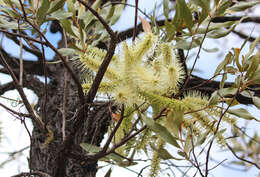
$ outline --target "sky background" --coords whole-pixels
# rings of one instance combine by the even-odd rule
[[[0,116],[2,131],[4,134],[2,136],[2,142],[0,145],[0,163],[8,158],[5,152],[13,152],[29,146],[30,142],[29,137],[20,121],[11,116],[0,107]],[[212,41],[207,39],[202,46],[209,49],[222,46],[221,51],[216,53],[210,53],[202,52],[196,66],[200,69],[201,72],[196,74],[204,78],[210,78],[213,74],[217,65],[228,51],[233,47],[241,47],[243,41],[235,35],[231,35],[224,39],[217,40]],[[3,168],[0,168],[0,176],[10,176],[28,170],[27,165],[28,149],[23,155],[14,162],[6,164]],[[116,25],[113,26],[113,29],[121,31],[129,28],[134,25],[134,8],[127,6],[119,21]],[[252,177],[257,176],[258,172],[254,167],[247,172],[235,171],[222,167],[218,167],[211,172],[216,176],[231,176],[242,177],[247,176]],[[225,152],[221,152],[217,145],[214,147],[212,155],[214,159],[221,161],[225,159],[233,159],[233,156],[229,153]],[[155,6],[156,1],[148,0],[140,0],[139,5],[140,8],[147,13],[151,12]],[[126,169],[118,167],[113,167],[113,171],[111,176],[137,176],[136,174]],[[3,39],[3,46],[8,46],[9,51],[16,56],[20,55],[15,53],[11,51],[19,51],[19,47],[9,40]],[[25,88],[25,92],[28,97],[30,103],[37,104],[37,97],[29,90]],[[9,105],[13,106],[12,108],[19,110],[24,110],[24,108],[19,105],[15,105],[9,101],[0,98],[0,102]],[[56,44],[61,35],[47,33],[49,34],[47,36],[53,44]],[[18,99],[19,97],[16,91],[9,91],[3,96]],[[247,109],[257,117],[260,112],[253,106],[248,106]],[[97,172],[97,177],[103,177],[105,172],[111,167],[109,165],[107,168],[103,168]],[[130,168],[138,172],[145,166],[149,164],[145,163],[141,163],[140,165]],[[10,78],[0,73],[1,84],[10,81]],[[242,31],[249,27],[250,31],[254,26],[251,24],[247,24],[239,27]],[[249,126],[250,134],[252,134],[256,128],[253,121]],[[52,58],[53,54],[54,53],[47,49],[47,58]],[[26,53],[24,53],[24,58],[33,59],[33,56]],[[253,35],[259,34],[260,28],[255,27]],[[192,59],[187,63],[190,68],[193,62],[193,61]],[[128,4],[134,4],[135,0],[129,0]],[[179,172],[176,169],[176,176],[181,176]],[[156,11],[161,14],[162,8],[160,8]],[[255,10],[255,14],[259,13],[260,8]],[[146,174],[150,171],[145,170],[143,174]],[[26,121],[28,125],[31,125],[30,121]],[[239,124],[243,125],[243,121]],[[160,0],[156,3],[159,4]],[[173,148],[172,152],[175,152]],[[214,166],[213,162],[211,165]],[[31,129],[31,126],[28,127]],[[139,13],[139,15],[143,15]],[[248,48],[247,44],[246,48]]]

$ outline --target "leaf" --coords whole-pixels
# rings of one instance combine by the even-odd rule
[[[97,146],[86,143],[81,143],[80,146],[86,151],[90,154],[94,154],[102,150],[102,148]]]
[[[202,9],[201,14],[199,16],[199,24],[200,24],[207,18],[210,13],[211,9],[210,11],[210,1],[208,0],[191,0],[191,2],[198,6],[200,6]]]
[[[187,6],[185,0],[177,0],[176,3],[176,12],[173,21],[173,23],[176,27],[177,31],[179,31],[185,27],[187,26],[190,30],[193,25],[192,16],[191,12]]]
[[[219,74],[226,66],[232,62],[232,54],[230,51],[226,56],[225,58],[217,67],[214,74],[215,75]]]
[[[241,48],[233,48],[234,52],[235,56],[234,54],[234,60],[235,58],[236,65],[238,68],[240,72],[242,72],[242,68],[241,65],[239,61],[239,55],[241,50],[239,49]]]
[[[119,4],[112,7],[114,10],[113,9],[113,14],[109,20],[109,24],[112,25],[114,25],[119,19],[120,18],[125,6],[124,3],[125,5],[125,0],[121,1],[122,3],[123,4]]]
[[[83,149],[89,153],[89,155],[93,155],[101,151],[102,149],[102,148],[97,146],[86,143],[81,143],[80,145]],[[111,159],[118,163],[122,163],[123,161],[123,159],[118,155],[114,153],[112,153],[110,154],[106,156],[105,156],[103,160],[107,160],[106,161]]]
[[[258,97],[254,97],[256,96],[252,97],[253,102],[255,106],[259,109],[260,109],[260,98]]]
[[[179,133],[181,128],[181,124],[183,123],[184,115],[184,111],[180,110],[176,111],[178,110],[169,110],[166,115],[166,120],[165,125],[166,123],[166,128],[171,132],[177,137],[179,137]]]
[[[151,143],[150,144],[151,148],[158,153],[158,155],[161,159],[166,160],[172,159],[177,160],[182,160],[182,159],[174,157],[168,152],[165,148],[161,147],[158,149],[157,150],[156,146]]]
[[[199,136],[195,145],[193,146],[199,146],[203,144],[207,138],[209,134],[209,131],[206,132]]]
[[[42,0],[42,2],[37,12],[37,16],[39,24],[41,25],[44,21],[46,19],[46,15],[49,9],[50,5],[50,4],[49,0]]]
[[[68,11],[74,14],[73,15],[74,17],[76,14],[76,9],[75,9],[73,0],[67,0],[67,3]]]
[[[251,1],[247,2],[239,2],[237,3],[233,6],[227,9],[228,13],[243,11],[256,5],[260,3],[260,1]]]
[[[227,73],[224,73],[222,76],[222,78],[219,85],[219,88],[224,88],[225,81],[227,80]]]
[[[254,55],[250,61],[249,67],[248,67],[245,78],[250,78],[250,76],[251,76],[255,73],[259,66],[260,62],[260,51],[255,55]]]
[[[254,40],[250,45],[249,49],[250,49],[248,53],[245,55],[245,59],[247,60],[252,53],[253,53],[255,49],[257,44],[258,44],[260,40],[260,36]]]
[[[224,14],[227,8],[229,8],[232,3],[232,1],[222,1],[222,2],[218,8],[217,8],[214,16],[216,17],[217,16],[225,15]]]
[[[214,53],[219,51],[219,48],[213,48],[209,49],[205,48],[202,48],[203,50],[209,53]]]
[[[164,15],[166,18],[167,20],[169,16],[169,0],[163,0],[163,11]]]
[[[64,5],[66,1],[64,0],[54,0],[56,1],[51,1],[50,7],[47,13],[50,14],[62,8]]]
[[[157,123],[151,119],[149,118],[143,117],[143,120],[149,128],[157,134],[165,141],[169,143],[178,148],[180,148],[180,147],[176,140],[177,140],[177,138],[172,136],[170,132],[164,127]]]
[[[86,26],[95,18],[93,14],[89,11],[85,12],[82,12],[81,16],[80,14],[80,19],[84,20],[84,22]],[[100,0],[96,0],[92,6],[91,6],[94,10],[98,11],[97,10],[100,6],[102,1]]]
[[[224,29],[222,28],[227,28],[235,24],[237,22],[235,21],[227,21],[229,22],[219,23],[214,23],[212,22],[208,28],[208,29],[205,27],[199,28],[197,31],[198,34],[205,34],[207,30],[208,33],[209,32],[215,30]],[[209,22],[208,20],[204,22],[204,24],[208,24]]]
[[[250,79],[250,83],[251,85],[256,84],[260,84],[260,67],[258,67],[258,68]]]
[[[75,55],[75,50],[70,48],[61,48],[57,50],[60,52],[58,53],[60,53],[64,56],[70,56]]]
[[[191,45],[191,42],[184,39],[181,39],[180,41],[179,39],[173,47],[177,49],[181,49],[188,50],[196,47],[200,45],[194,42],[193,41]]]
[[[67,19],[63,19],[61,20],[60,21],[60,22],[65,31],[69,34],[75,37],[77,37],[73,31],[72,28],[72,23]]]
[[[211,96],[210,100],[209,101],[209,106],[214,105],[219,103],[220,96],[221,97],[229,96],[231,95],[235,95],[237,92],[238,88],[233,88],[229,87],[231,88],[222,88],[214,92],[213,93]]]
[[[192,2],[196,5],[200,6],[202,9],[208,11],[206,12],[210,12],[210,1],[208,0],[191,0],[191,2]]]
[[[149,22],[141,17],[140,15],[139,18],[142,24],[142,29],[143,27],[144,32],[148,33],[152,33],[151,27]]]
[[[248,120],[253,120],[260,121],[257,119],[249,113],[246,109],[242,108],[237,108],[239,109],[231,109],[227,110],[227,112],[241,118]]]
[[[53,18],[59,20],[66,19],[70,17],[72,17],[73,14],[71,12],[67,12],[63,10],[57,10],[59,11],[55,11],[55,12],[51,14],[50,18]]]
[[[226,36],[234,30],[236,26],[242,22],[246,17],[245,15],[244,17],[243,17],[238,21],[235,22],[234,25],[227,30],[223,29],[219,29],[214,31],[209,32],[207,35],[207,37],[212,38],[220,38]]]

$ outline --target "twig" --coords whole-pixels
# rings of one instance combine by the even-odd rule
[[[185,88],[187,84],[190,79],[191,75],[193,71],[197,61],[199,57],[202,46],[203,43],[205,39],[208,32],[208,31],[211,21],[209,21],[208,25],[207,23],[206,31],[200,44],[199,49],[195,58],[195,60],[193,64],[189,74],[186,80],[185,81],[183,88]]]
[[[67,88],[68,76],[68,72],[67,69],[64,73],[64,81],[63,96],[63,100],[62,115],[62,136],[64,142],[66,135],[66,112],[67,96]],[[63,36],[65,44],[65,48],[69,47],[67,45],[67,38],[65,30],[63,28],[62,32],[63,30]],[[66,57],[67,62],[68,61],[68,57]]]
[[[147,128],[147,125],[144,126],[134,133],[128,136],[125,136],[120,142],[116,144],[108,151],[107,151],[105,155],[107,155],[114,152],[115,150],[123,145],[128,141],[140,133]],[[167,108],[162,108],[158,115],[153,118],[155,120],[156,120],[161,117],[164,112],[166,109]],[[96,155],[99,156],[100,156],[100,154]]]
[[[43,44],[41,44],[41,46],[42,54],[41,52],[42,58],[42,63],[44,75],[44,98],[43,113],[43,120],[46,121],[47,119],[46,120],[47,113],[46,109],[48,97],[47,79],[47,74],[46,63],[45,50]],[[40,39],[42,42],[42,38],[40,35]],[[48,123],[49,122],[46,122],[46,126]]]
[[[20,52],[19,57],[20,65],[19,65],[20,67],[19,72],[20,70],[19,75],[19,83],[22,87],[23,85],[23,68],[24,70],[23,65],[23,44],[21,36],[19,40]],[[18,19],[18,30],[21,35],[21,33],[19,21]]]
[[[210,169],[208,170],[210,171],[216,168],[227,160],[228,159],[225,159],[223,160],[216,165]]]
[[[86,3],[85,2],[81,0],[76,0],[85,6],[102,24],[106,30],[109,34],[111,39],[110,42],[108,51],[98,71],[91,87],[87,95],[87,103],[91,103],[94,99],[95,97],[100,84],[111,60],[114,53],[117,42],[118,36],[117,38],[117,33],[115,33],[100,15]]]
[[[21,37],[27,39],[31,41],[33,41],[37,43],[42,44],[46,46],[47,46],[49,45],[45,42],[42,42],[34,38],[24,35],[10,32],[6,30],[2,29],[0,29],[0,32],[6,33],[7,34],[13,36]]]
[[[120,118],[117,123],[115,127],[111,133],[104,146],[102,150],[104,152],[106,152],[109,146],[109,145],[111,142],[114,136],[121,124],[123,120],[124,116],[124,103],[121,108]]]
[[[192,150],[192,153],[194,157],[196,165],[195,167],[197,168],[201,176],[204,177],[204,176],[200,168],[200,166],[198,162],[197,156],[195,154],[195,149],[194,151],[195,148],[193,140],[192,129],[192,127],[190,127],[191,135]]]
[[[22,99],[25,106],[32,118],[36,123],[36,124],[40,130],[41,129],[44,133],[46,130],[44,124],[35,114],[26,96],[23,90],[23,89],[19,83],[14,73],[8,64],[3,56],[3,55],[0,51],[0,59],[2,62],[4,66],[8,71],[14,82],[15,87],[19,93]]]
[[[26,117],[31,118],[31,115],[29,114],[21,113],[13,110],[4,105],[5,104],[0,103],[0,106],[7,110],[8,111],[9,111],[16,115],[20,117]]]
[[[136,8],[136,6],[132,4],[125,3],[121,2],[112,2],[114,1],[110,2],[112,5],[122,4],[123,5],[131,7]],[[149,16],[143,11],[141,10],[143,9],[137,8],[139,12],[143,14],[145,17],[150,18],[150,16]],[[107,4],[107,5],[102,6],[102,8],[109,6],[111,4]]]
[[[132,40],[134,44],[136,34],[137,24],[138,9],[138,0],[135,0],[135,16],[134,27],[132,39]]]
[[[238,89],[234,97],[233,98],[230,103],[225,110],[221,115],[217,124],[216,129],[214,133],[214,135],[216,135],[220,126],[220,123],[225,114],[228,110],[234,101],[236,97],[239,93],[239,89]],[[208,171],[209,173],[208,169],[210,152],[211,148],[213,144],[214,139],[213,138],[211,142],[210,142],[206,157],[206,162],[205,177],[209,176],[208,175]]]
[[[68,64],[66,60],[62,55],[51,43],[35,24],[31,23],[31,21],[27,19],[27,16],[25,11],[24,6],[21,0],[19,0],[19,2],[22,8],[23,16],[24,20],[37,31],[40,36],[44,39],[48,47],[50,47],[55,53],[62,61],[65,67],[68,71],[71,74],[72,78],[77,86],[78,90],[78,95],[82,105],[86,104],[85,103],[84,98],[84,93],[80,82],[77,76],[73,71],[69,65]]]
[[[248,163],[255,166],[256,168],[260,169],[260,166],[256,163],[250,161],[242,158],[238,156],[228,143],[226,143],[227,146],[232,153],[236,158],[240,160]]]

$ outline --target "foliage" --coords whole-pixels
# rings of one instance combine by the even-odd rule
[[[135,160],[141,153],[145,153],[151,160],[150,176],[159,176],[161,162],[169,160],[186,161],[198,170],[201,176],[208,176],[209,170],[208,166],[211,146],[215,140],[221,148],[230,148],[232,153],[242,153],[246,150],[234,138],[228,139],[231,132],[244,138],[237,130],[237,121],[243,119],[259,123],[260,119],[252,115],[244,108],[231,108],[240,104],[239,95],[246,97],[259,109],[259,97],[254,95],[260,83],[259,77],[260,49],[255,52],[260,36],[251,43],[249,52],[245,54],[241,52],[247,41],[239,48],[232,48],[225,56],[216,68],[214,75],[208,82],[213,82],[218,75],[222,78],[219,84],[212,94],[186,86],[193,76],[194,67],[202,49],[210,51],[201,47],[206,38],[217,39],[227,36],[241,23],[248,17],[242,17],[238,19],[217,24],[214,19],[241,12],[260,3],[259,1],[241,2],[234,2],[227,0],[202,1],[194,0],[177,0],[173,8],[171,1],[163,0],[163,12],[165,19],[163,25],[157,25],[155,11],[149,20],[152,22],[151,27],[146,20],[142,19],[145,34],[131,44],[124,41],[119,45],[116,53],[109,48],[105,50],[97,47],[101,42],[110,44],[110,48],[114,41],[110,27],[117,22],[124,8],[124,3],[114,5],[110,1],[103,5],[101,0],[97,0],[89,7],[80,1],[72,0],[52,0],[30,1],[2,0],[1,4],[0,26],[3,32],[13,31],[11,35],[23,37],[27,40],[34,40],[27,36],[39,37],[34,42],[50,47],[56,54],[67,69],[71,71],[67,59],[71,58],[85,74],[81,74],[82,86],[78,85],[79,95],[82,88],[88,99],[97,95],[91,95],[96,83],[99,95],[108,95],[105,99],[110,102],[110,111],[112,119],[105,146],[101,147],[83,142],[81,146],[87,153],[89,159],[101,160],[114,165],[125,167],[137,164]],[[53,19],[59,21],[65,35],[70,40],[69,44],[58,50],[50,44],[46,37],[47,28]],[[40,131],[47,131],[43,148],[49,145],[55,138],[53,131],[49,129],[31,106],[24,103],[33,120],[40,123],[35,126],[43,127]],[[245,146],[253,153],[247,156],[251,165],[258,167],[259,154],[258,133],[253,136],[257,141],[250,140]],[[193,48],[197,50],[197,55],[192,67],[187,69],[186,62],[189,52]],[[202,166],[198,160],[199,154],[195,154],[195,149],[203,149],[207,154]],[[104,74],[98,83],[98,74],[107,61]],[[234,83],[227,85],[226,81],[231,75],[235,78]],[[111,109],[112,106],[118,107],[118,113]],[[169,15],[172,10],[176,10],[173,17]],[[73,80],[77,83],[77,79],[71,73]],[[111,170],[109,170],[106,176],[110,176]],[[174,155],[169,149],[174,149]],[[151,150],[154,155],[149,156]],[[181,52],[188,55],[182,56]],[[93,100],[86,104],[91,104]],[[230,146],[231,142],[234,148]]]

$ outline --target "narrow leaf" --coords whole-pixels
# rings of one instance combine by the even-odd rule
[[[148,21],[144,19],[140,16],[139,17],[139,18],[142,24],[142,29],[143,27],[144,32],[149,33],[151,33],[152,32],[150,24]]]
[[[169,15],[169,0],[163,0],[163,10],[165,18],[168,19]]]
[[[50,4],[49,0],[42,0],[42,2],[37,12],[37,16],[39,24],[42,24],[44,21],[46,17],[46,15],[50,6]]]
[[[75,50],[70,48],[61,48],[57,50],[64,56],[70,56],[75,55]]]
[[[143,116],[143,120],[149,128],[157,134],[165,141],[169,143],[178,148],[180,148],[180,147],[176,140],[177,140],[177,138],[172,136],[171,134],[166,128],[152,120],[152,119],[144,117]]]
[[[241,118],[248,120],[253,120],[260,121],[257,119],[249,113],[246,109],[242,108],[237,108],[239,109],[229,109],[227,112]]]
[[[259,97],[255,97],[255,95],[252,99],[255,106],[259,109],[260,109],[260,98]]]
[[[50,14],[62,8],[64,5],[66,1],[64,0],[54,0],[56,1],[51,1],[50,7],[47,13]]]
[[[214,74],[215,75],[219,74],[226,66],[232,62],[232,54],[230,51],[226,56],[225,58],[217,67]]]
[[[260,3],[260,1],[250,1],[248,2],[239,2],[237,3],[233,6],[228,9],[229,12],[236,12],[243,11],[256,5]]]

